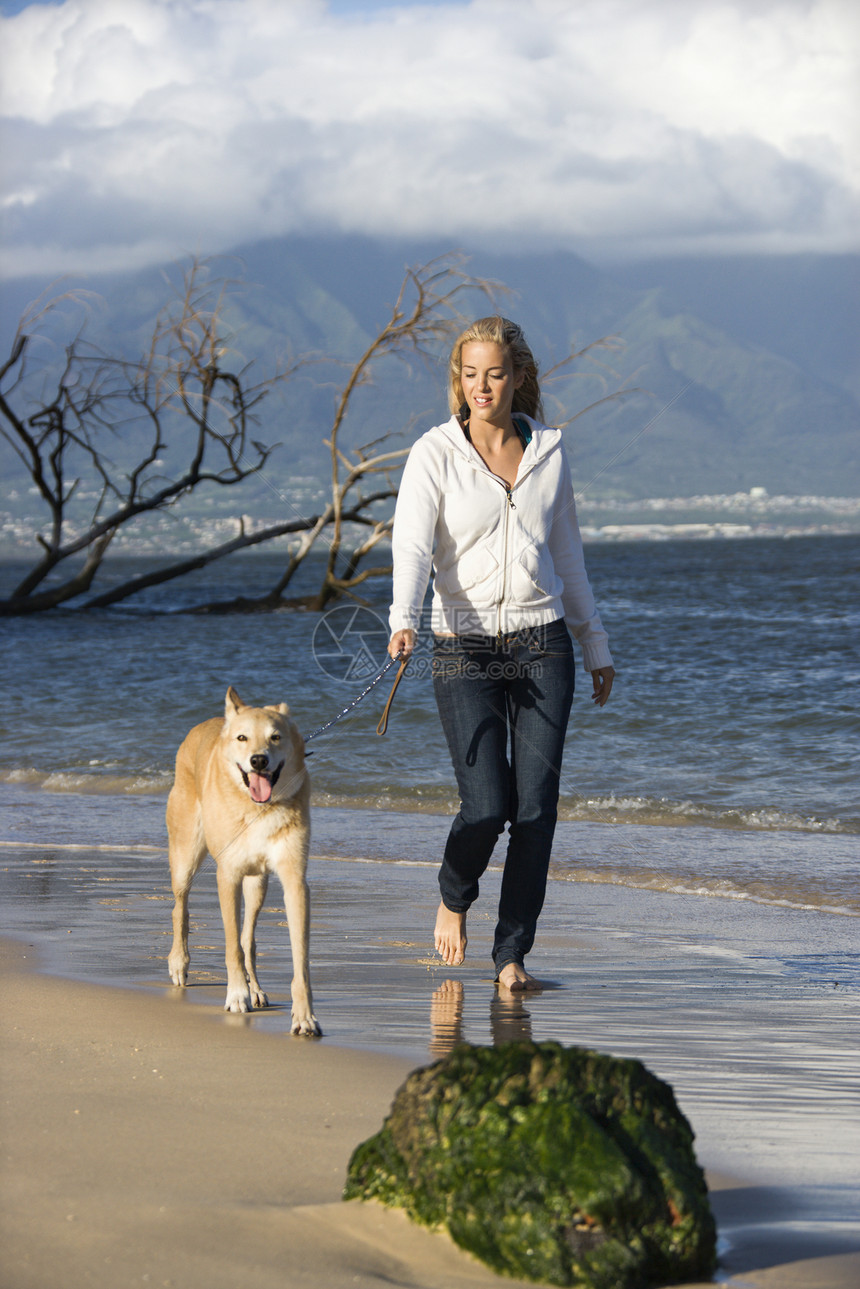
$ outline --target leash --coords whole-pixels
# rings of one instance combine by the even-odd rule
[[[381,717],[376,729],[377,735],[381,736],[385,734],[387,729],[388,723],[389,713],[396,691],[409,663],[409,657],[407,654],[400,662],[399,668],[387,701]],[[396,655],[399,659],[400,654]]]
[[[345,718],[376,686],[401,657],[399,653],[394,658],[389,658],[365,688],[334,717],[305,736],[305,744],[317,737]],[[386,732],[391,705],[397,688],[409,662],[409,657],[400,659],[399,668],[381,718],[377,726],[377,734],[383,736]]]

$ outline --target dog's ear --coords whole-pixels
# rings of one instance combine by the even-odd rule
[[[239,712],[246,706],[232,686],[230,686],[227,691],[225,705],[225,715],[229,720],[229,717]]]
[[[267,705],[266,710],[270,710],[275,711],[285,717],[289,716],[290,712],[289,706],[285,703],[282,703],[278,705]]]

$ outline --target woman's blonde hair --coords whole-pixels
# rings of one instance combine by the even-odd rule
[[[524,413],[539,422],[544,418],[538,376],[538,366],[519,325],[499,315],[477,319],[458,336],[453,346],[449,363],[449,407],[454,414],[461,414],[464,406],[462,383],[462,350],[464,345],[474,342],[497,343],[509,354],[515,374],[524,373],[522,384],[514,393],[512,411]]]

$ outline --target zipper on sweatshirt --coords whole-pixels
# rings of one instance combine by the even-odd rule
[[[514,489],[521,481],[524,476],[519,473],[514,485],[510,485],[487,468],[486,464],[482,462],[483,468],[487,475],[501,486],[505,492],[506,505],[504,511],[504,526],[502,576],[502,584],[499,599],[497,603],[497,640],[501,643],[503,639],[502,626],[502,612],[505,596],[507,573],[507,562],[509,522],[510,512],[517,509],[512,494]],[[530,473],[532,466],[525,473]]]
[[[502,582],[497,610],[497,639],[500,644],[503,640],[502,627],[502,610],[505,598],[507,575],[509,522],[510,512],[516,508],[512,498],[512,488],[504,482],[507,504],[504,511],[503,556],[502,567]]]

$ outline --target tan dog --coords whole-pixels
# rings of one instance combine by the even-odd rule
[[[192,728],[177,752],[175,779],[167,804],[170,870],[175,901],[173,913],[173,944],[167,963],[173,984],[185,986],[188,968],[188,897],[192,881],[208,851],[216,862],[218,889],[226,943],[227,991],[225,1011],[244,1012],[269,1005],[256,977],[255,925],[267,891],[269,874],[275,871],[283,885],[293,964],[291,1033],[317,1036],[322,1032],[313,1012],[309,973],[309,897],[306,875],[310,831],[309,820],[310,787],[304,759],[304,743],[286,704],[256,708],[245,705],[232,687],[227,692],[224,718],[214,718]],[[241,898],[246,906],[240,938]]]

